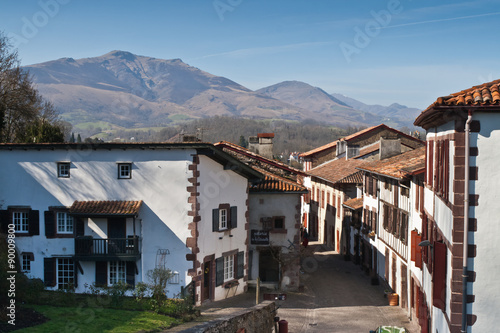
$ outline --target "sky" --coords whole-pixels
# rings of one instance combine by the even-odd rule
[[[212,74],[226,77],[250,89],[255,90],[287,80],[297,80],[319,87],[329,93],[340,93],[368,104],[388,105],[394,103],[424,109],[440,97],[500,78],[498,30],[500,26],[500,0],[455,1],[405,0],[303,0],[98,0],[0,0],[0,31],[9,38],[13,47],[17,49],[22,66],[68,57],[75,59],[100,56],[113,50],[129,51],[135,54],[164,59],[180,58],[186,63]]]

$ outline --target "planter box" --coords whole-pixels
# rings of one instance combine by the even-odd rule
[[[397,306],[399,301],[399,295],[396,293],[388,293],[387,296],[389,303],[390,306]]]

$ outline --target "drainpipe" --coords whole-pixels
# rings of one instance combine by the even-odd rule
[[[464,224],[463,247],[463,272],[462,279],[463,277],[462,306],[462,322],[461,333],[467,333],[467,293],[468,271],[467,265],[468,263],[468,245],[469,213],[469,166],[470,144],[470,125],[472,121],[472,112],[470,109],[468,112],[468,116],[465,127],[465,170],[464,199]]]

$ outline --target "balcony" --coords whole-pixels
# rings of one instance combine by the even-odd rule
[[[137,261],[140,257],[139,236],[133,236],[126,238],[112,238],[98,239],[91,236],[83,236],[75,238],[75,259],[83,261]]]

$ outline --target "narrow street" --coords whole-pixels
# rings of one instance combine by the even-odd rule
[[[382,325],[404,326],[410,333],[419,333],[418,327],[415,323],[410,324],[404,310],[398,306],[388,306],[388,300],[384,296],[383,287],[371,285],[369,277],[364,274],[358,266],[349,261],[344,261],[343,257],[332,251],[318,252],[312,250],[321,248],[311,245],[311,256],[304,258],[304,271],[301,275],[301,280],[304,287],[304,292],[287,292],[287,300],[275,302],[279,307],[277,315],[288,322],[288,332],[293,333],[319,333],[340,332],[367,333]],[[206,321],[255,305],[255,290],[251,289],[247,293],[225,300],[205,305],[200,308],[202,316],[199,320]],[[186,325],[168,330],[168,332],[178,332],[197,323]],[[264,290],[260,293],[272,292]]]

